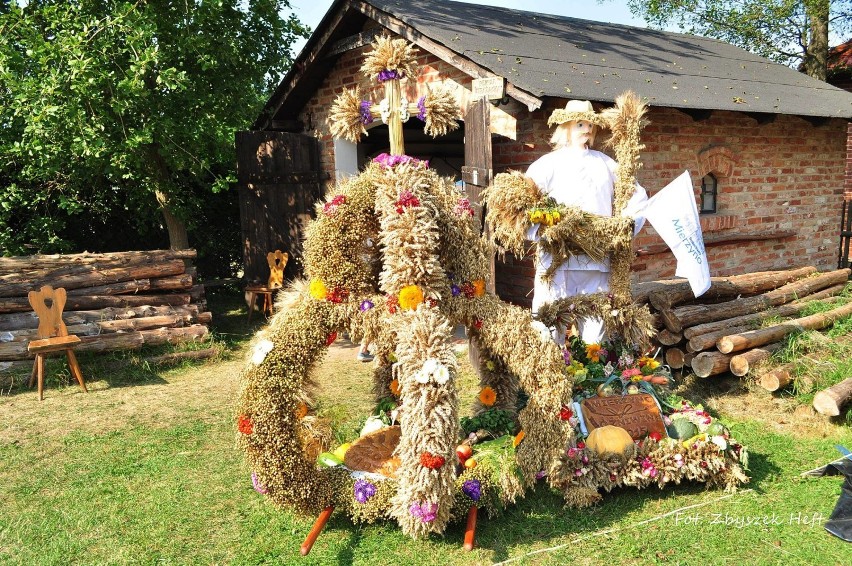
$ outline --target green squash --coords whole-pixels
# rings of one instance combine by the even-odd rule
[[[709,426],[705,432],[710,436],[729,436],[729,430],[722,423],[716,422],[712,422]]]

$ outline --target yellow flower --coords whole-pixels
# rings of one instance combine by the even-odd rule
[[[310,284],[309,290],[312,297],[318,300],[325,300],[328,292],[326,286],[322,281],[318,279],[313,279]]]
[[[558,210],[554,210],[552,213],[552,217],[553,221],[554,224],[558,223],[561,219],[561,215]]]
[[[600,357],[599,356],[601,348],[600,344],[590,344],[586,346],[586,355],[590,362],[599,362]]]
[[[492,360],[488,360],[485,365],[486,365],[486,369],[489,371],[493,371],[496,369],[496,365]]]
[[[649,357],[643,356],[638,361],[638,365],[643,368],[647,366],[648,370],[655,370],[660,366],[660,362],[654,359]]]
[[[517,447],[523,440],[525,436],[525,431],[522,430],[514,437],[513,442],[513,447]]]
[[[481,279],[473,281],[474,292],[474,296],[481,296],[485,294],[485,281]]]
[[[409,285],[400,290],[398,298],[400,308],[404,310],[411,310],[416,309],[418,305],[424,301],[424,295],[421,289],[416,285]]]
[[[530,212],[530,221],[534,224],[541,223],[544,217],[544,213],[540,210],[535,209]]]
[[[389,388],[392,394],[395,396],[399,397],[401,391],[400,387],[399,382],[397,379],[393,379],[389,384]]]
[[[543,223],[547,226],[551,226],[555,223],[554,222],[553,216],[551,212],[546,212],[544,215],[544,221]]]
[[[482,404],[486,406],[491,406],[495,403],[496,399],[496,393],[490,386],[486,386],[481,389],[479,396],[479,399]]]

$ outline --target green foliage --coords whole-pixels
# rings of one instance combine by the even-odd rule
[[[837,36],[842,36],[852,28],[849,0],[629,0],[628,4],[632,13],[643,18],[650,24],[660,28],[670,25],[674,25],[687,32],[719,39],[731,43],[768,58],[791,66],[802,62],[809,75],[824,79],[828,26]],[[820,77],[817,70],[809,68],[815,64],[822,67]],[[822,51],[820,56],[814,51]]]
[[[210,240],[210,220],[220,218],[219,226],[234,228],[234,199],[227,202],[231,212],[211,208],[208,203],[226,204],[215,195],[230,192],[235,176],[234,131],[248,128],[291,60],[291,44],[307,30],[294,18],[280,15],[289,5],[288,0],[149,1],[91,0],[31,0],[24,5],[14,2],[0,10],[0,187],[0,249],[5,254],[108,248],[107,235],[137,232],[140,241],[163,231],[161,208],[165,208],[201,242]],[[80,223],[102,226],[99,243],[71,231]],[[229,245],[239,245],[236,234]]]
[[[516,426],[511,411],[492,408],[482,412],[475,416],[471,417],[463,417],[459,420],[465,436],[482,429],[486,430],[497,436],[501,436],[509,434],[513,434]]]

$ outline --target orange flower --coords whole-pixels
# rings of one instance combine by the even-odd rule
[[[522,430],[514,437],[513,442],[513,447],[517,447],[523,440],[525,437],[525,431]]]
[[[389,384],[389,388],[392,394],[395,396],[399,397],[401,392],[401,390],[399,382],[397,379],[393,379]]]
[[[474,291],[474,296],[481,296],[485,294],[485,280],[480,279],[473,281]]]
[[[304,418],[308,412],[308,407],[306,403],[300,402],[297,406],[295,410],[295,416],[297,420]]]
[[[416,309],[418,305],[424,301],[424,295],[422,290],[416,285],[409,285],[401,289],[398,296],[399,307],[403,310],[411,310]]]
[[[481,389],[479,396],[479,399],[482,404],[486,406],[491,406],[495,403],[496,399],[496,392],[490,386],[486,386]]]
[[[586,346],[586,351],[587,357],[590,362],[599,362],[601,346],[598,344],[590,344]]]
[[[249,435],[253,433],[253,423],[251,418],[245,415],[240,415],[238,418],[238,430],[243,434]]]

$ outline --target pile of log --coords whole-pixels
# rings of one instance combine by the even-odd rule
[[[665,350],[665,362],[674,369],[690,368],[698,376],[704,378],[728,372],[745,377],[758,362],[768,359],[772,353],[780,348],[786,336],[794,332],[826,328],[839,318],[852,314],[852,302],[837,297],[845,287],[850,275],[849,269],[818,273],[815,267],[803,267],[798,269],[752,273],[736,276],[711,278],[711,288],[697,300],[685,280],[658,281],[638,284],[634,290],[636,301],[647,301],[659,320],[656,340]],[[810,303],[817,300],[832,301],[833,309],[805,317],[800,316]],[[782,370],[766,379],[777,389],[789,383],[789,373],[785,376]]]
[[[143,346],[198,340],[207,335],[212,316],[207,310],[203,286],[196,284],[195,269],[190,263],[196,256],[195,250],[156,250],[94,254],[44,255],[0,258],[0,371],[29,364],[28,342],[36,337],[38,320],[28,301],[27,293],[46,285],[65,288],[68,296],[62,317],[70,333],[81,337],[81,343],[75,351],[104,351],[137,349]]]

